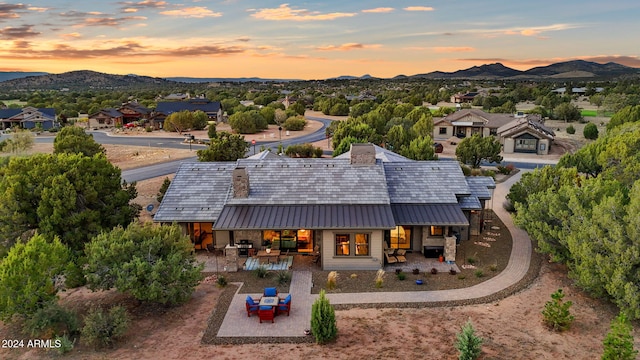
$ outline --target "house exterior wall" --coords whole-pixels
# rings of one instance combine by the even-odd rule
[[[234,230],[234,243],[238,243],[242,240],[250,240],[254,248],[260,249],[262,245],[262,230]],[[230,241],[227,237],[227,243]]]
[[[550,149],[551,143],[549,139],[540,139],[538,143],[538,155],[546,155],[548,154]]]
[[[508,137],[506,138],[502,138],[503,140],[503,152],[506,154],[510,154],[514,153],[514,151],[515,143],[513,138]]]
[[[383,267],[383,230],[375,230],[356,229],[352,230],[328,230],[316,231],[321,234],[322,264],[323,270],[377,270]],[[370,235],[369,240],[370,256],[336,256],[335,241],[335,234],[345,234],[346,233],[352,234],[359,233],[367,233]]]
[[[214,243],[216,248],[223,248],[228,245],[230,244],[230,232],[228,231],[214,231]]]
[[[434,126],[433,135],[433,139],[438,140],[444,140],[448,139],[453,136],[453,126],[446,124],[440,124],[442,125],[438,125]],[[440,134],[440,130],[441,128],[446,130],[446,133],[442,134]]]

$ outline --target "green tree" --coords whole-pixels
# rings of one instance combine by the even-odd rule
[[[586,139],[593,140],[597,139],[598,137],[599,132],[597,127],[598,126],[592,123],[587,123],[589,124],[586,124],[583,130],[583,135]]]
[[[92,135],[86,133],[84,129],[76,126],[68,126],[62,128],[56,136],[54,140],[54,154],[62,153],[66,153],[70,154],[79,153],[89,157],[92,157],[97,154],[104,154],[105,150],[102,146],[94,140]]]
[[[211,122],[208,126],[208,137],[209,139],[213,139],[217,137],[216,126],[216,122]]]
[[[433,145],[433,141],[429,135],[425,137],[419,137],[411,141],[409,145],[401,154],[406,157],[410,159],[417,160],[437,160],[438,156],[435,154],[435,150]]]
[[[561,332],[561,331],[568,330],[574,320],[574,316],[570,314],[569,310],[573,303],[570,301],[563,302],[564,294],[561,288],[559,289],[551,295],[552,300],[546,302],[545,305],[544,310],[542,311],[544,323],[553,330]]]
[[[519,203],[526,207],[528,204],[528,197],[535,194],[551,189],[555,192],[561,187],[565,185],[571,185],[576,184],[578,175],[576,169],[565,168],[560,167],[545,166],[541,168],[537,168],[530,172],[524,173],[518,182],[511,186],[507,198],[514,206]]]
[[[351,136],[346,136],[348,137],[343,138],[339,144],[335,147],[332,155],[335,157],[341,154],[345,153],[349,151],[351,147],[351,144],[356,143],[366,143],[366,142]]]
[[[302,116],[298,115],[298,116],[288,118],[282,126],[284,129],[294,131],[299,131],[303,130],[307,123],[307,120]]]
[[[610,322],[610,329],[603,342],[604,350],[601,360],[635,360],[638,354],[638,350],[634,350],[634,338],[632,334],[633,328],[630,322],[624,314],[620,314]]]
[[[461,329],[461,332],[456,334],[456,338],[455,347],[459,352],[459,360],[473,360],[477,359],[480,355],[482,350],[481,347],[482,347],[483,339],[475,334],[475,330],[472,323],[470,318]]]
[[[387,134],[386,141],[386,147],[390,150],[399,153],[406,147],[408,146],[410,142],[409,135],[401,125],[396,125],[391,127]]]
[[[163,127],[166,131],[174,132],[178,132],[180,134],[185,131],[194,127],[194,120],[193,113],[188,110],[182,110],[182,111],[171,113],[165,120]]]
[[[6,151],[14,153],[21,153],[28,150],[32,148],[34,143],[34,135],[30,131],[26,130],[17,129],[13,134],[11,138],[7,140],[3,141],[2,151]]]
[[[369,142],[376,143],[375,139],[377,139],[375,130],[368,125],[359,121],[352,119],[347,119],[349,120],[339,122],[333,133],[333,138],[332,140],[334,149],[336,150],[344,138],[348,137],[352,137],[363,143]]]
[[[192,129],[195,130],[200,130],[204,129],[207,125],[209,121],[209,119],[208,115],[204,112],[200,110],[196,110],[198,111],[192,112],[193,122]]]
[[[244,136],[236,134],[232,134],[224,131],[218,133],[218,138],[212,139],[208,149],[198,150],[197,152],[198,160],[206,162],[219,161],[236,161],[237,159],[244,158],[250,146],[245,140]]]
[[[304,116],[306,109],[303,103],[301,102],[296,102],[290,106],[288,110],[292,110],[293,111],[297,114],[301,116]]]
[[[611,118],[609,122],[606,126],[607,130],[611,130],[625,123],[632,122],[636,122],[640,121],[640,104],[635,106],[629,106],[625,107],[614,114]]]
[[[166,177],[163,182],[156,196],[156,200],[161,203],[171,183],[171,179],[170,181],[168,177]]]
[[[564,120],[566,122],[570,122],[580,120],[582,117],[581,113],[578,107],[568,102],[563,102],[553,108],[553,114],[556,119]]]
[[[181,304],[189,300],[195,288],[202,278],[203,265],[196,262],[193,246],[188,236],[182,234],[178,224],[159,226],[148,223],[144,225],[132,224],[126,228],[118,227],[109,232],[102,233],[94,238],[86,247],[86,252],[88,263],[86,270],[88,285],[93,290],[106,290],[114,288],[121,292],[130,294],[138,300],[171,305]]]
[[[502,160],[502,156],[500,156],[501,146],[498,140],[493,137],[483,137],[479,134],[475,134],[469,138],[464,138],[456,148],[456,156],[460,162],[470,165],[474,168],[478,168],[483,160],[491,162],[500,163]]]
[[[237,112],[229,117],[229,124],[234,131],[241,134],[253,134],[258,132],[256,125],[254,121],[248,112]]]
[[[260,114],[265,120],[268,124],[275,124],[275,108],[274,108],[270,106],[267,106],[260,109]]]
[[[433,121],[431,115],[422,115],[416,122],[412,127],[411,132],[414,136],[419,137],[427,137],[427,136],[431,137],[433,133],[433,127],[434,129]]]
[[[57,288],[54,280],[63,274],[69,258],[69,250],[56,238],[51,241],[47,241],[44,236],[37,234],[25,243],[16,243],[9,251],[8,255],[0,264],[0,319],[8,321],[15,315],[30,316],[39,310],[55,302],[57,298]]]
[[[136,218],[141,208],[135,204],[130,204],[130,200],[136,197],[135,184],[128,185],[122,182],[120,170],[109,162],[102,153],[89,157],[79,154],[39,154],[26,158],[14,158],[3,168],[4,174],[0,179],[0,237],[10,245],[25,232],[36,229],[49,240],[56,236],[74,251],[81,251],[90,238],[102,231],[118,225],[127,225]]]
[[[319,296],[312,305],[311,324],[311,330],[314,337],[315,337],[316,343],[323,344],[334,340],[338,335],[337,322],[335,316],[335,310],[326,297],[325,291],[321,290]]]

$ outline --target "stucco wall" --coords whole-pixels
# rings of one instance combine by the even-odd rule
[[[383,230],[324,230],[322,233],[322,264],[323,270],[376,270],[383,267]],[[352,234],[359,233],[370,233],[370,256],[335,256],[335,234],[344,234],[346,233]]]

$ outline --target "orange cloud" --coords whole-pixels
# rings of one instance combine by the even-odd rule
[[[291,9],[288,4],[282,4],[277,8],[267,8],[258,10],[253,14],[251,16],[258,19],[280,21],[284,20],[295,21],[316,21],[333,20],[338,18],[355,16],[355,13],[322,13],[315,11],[310,11],[306,9]]]
[[[403,10],[408,11],[432,11],[436,10],[432,7],[420,6],[411,6],[403,8]]]
[[[363,13],[387,13],[391,12],[395,10],[394,8],[386,7],[379,7],[377,8],[362,10]]]
[[[60,36],[67,39],[73,39],[80,38],[82,35],[80,33],[74,32],[73,33],[61,34]]]
[[[124,8],[122,11],[125,13],[134,13],[138,11],[138,9],[134,8]]]
[[[190,18],[220,17],[223,14],[219,12],[214,12],[204,7],[187,7],[180,9],[163,11],[159,13],[167,16],[176,16]]]
[[[330,45],[317,47],[314,49],[321,51],[346,51],[362,49],[370,49],[382,47],[378,44],[372,44],[368,45],[359,43],[347,43],[339,45]]]
[[[28,7],[27,9],[31,11],[41,12],[45,12],[45,11],[49,10],[49,8],[39,7]]]
[[[475,48],[471,47],[433,47],[432,49],[437,53],[446,53],[465,52],[472,52],[476,50]]]

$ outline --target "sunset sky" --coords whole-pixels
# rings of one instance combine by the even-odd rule
[[[500,62],[507,66],[521,70],[557,62],[580,59],[603,63],[611,61],[640,68],[640,2],[636,0],[595,1],[589,0],[522,0],[346,1],[270,1],[266,0],[98,1],[45,0],[26,2],[0,2],[0,71],[39,71],[58,73],[75,70],[91,70],[115,74],[133,74],[163,77],[179,76],[200,77],[250,77],[298,79],[321,79],[343,75],[389,77],[439,71],[453,71],[479,65]]]

